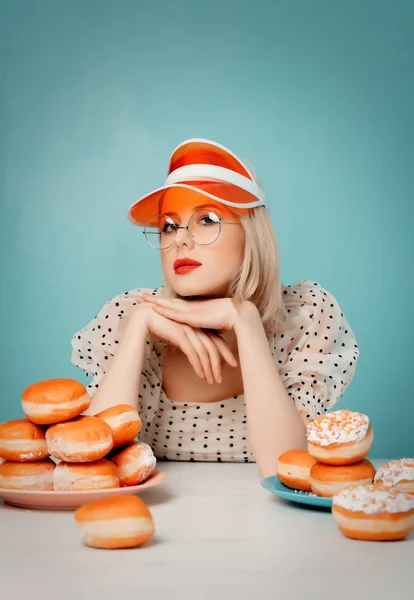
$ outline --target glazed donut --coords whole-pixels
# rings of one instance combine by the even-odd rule
[[[20,490],[32,490],[53,491],[53,473],[56,465],[53,461],[49,459],[39,461],[23,462],[6,461],[0,464],[0,488]]]
[[[348,410],[342,409],[318,417],[307,426],[308,453],[318,461],[326,464],[337,465],[351,464],[362,460],[369,452],[374,438],[369,419],[366,415]]]
[[[57,378],[38,382],[31,385],[25,389],[22,395],[22,406],[24,414],[33,422],[41,425],[43,424],[47,425],[69,420],[81,414],[90,405],[90,398],[84,385],[75,380],[64,378]]]
[[[121,486],[132,486],[140,484],[150,476],[154,470],[156,465],[156,459],[150,446],[144,442],[134,441],[117,453],[113,454],[109,458],[117,467]]]
[[[375,469],[370,461],[364,459],[360,462],[341,466],[328,465],[317,462],[313,465],[310,471],[310,479],[311,489],[314,494],[325,497],[331,497],[347,487],[366,484],[372,484],[375,473]]]
[[[104,420],[111,428],[114,448],[124,445],[134,440],[140,431],[142,426],[142,423],[138,413],[134,408],[126,404],[120,404],[106,409],[95,415],[96,416]]]
[[[80,416],[68,422],[52,425],[46,432],[46,437],[49,454],[55,458],[67,462],[92,462],[104,457],[113,447],[111,430],[108,424],[101,419],[93,416]]]
[[[402,459],[390,461],[381,466],[377,471],[374,480],[375,485],[380,488],[387,490],[391,488],[409,493],[414,495],[414,458],[402,458]]]
[[[153,518],[145,503],[138,497],[133,495],[125,495],[116,497],[100,499],[88,503],[78,508],[74,514],[83,543],[88,546],[107,549],[116,549],[137,547],[147,542],[155,533]]]
[[[284,452],[279,456],[276,474],[278,478],[283,484],[292,489],[311,492],[310,480],[309,479],[311,467],[316,463],[316,459],[311,456],[306,450],[298,449],[294,449]]]
[[[119,488],[120,486],[117,468],[112,462],[103,458],[97,461],[86,463],[75,463],[61,462],[57,464],[53,474],[53,485],[54,491],[71,491],[101,489]]]
[[[400,540],[409,535],[414,526],[414,499],[412,495],[399,491],[387,491],[379,489],[373,484],[348,487],[332,497],[332,513],[341,532],[347,537],[354,539],[372,541]]]
[[[27,419],[17,419],[0,424],[0,455],[4,460],[21,461],[36,461],[46,459],[49,455],[44,430],[40,427]]]

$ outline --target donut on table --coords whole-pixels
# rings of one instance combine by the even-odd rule
[[[402,458],[402,459],[390,461],[379,467],[375,476],[374,482],[377,487],[387,490],[391,488],[409,493],[414,495],[414,458]]]
[[[154,470],[157,462],[152,450],[150,446],[144,442],[134,441],[118,452],[107,457],[117,466],[121,486],[132,486],[140,484],[150,476]]]
[[[378,488],[373,484],[349,487],[333,496],[332,513],[340,530],[345,536],[353,539],[371,541],[399,540],[403,539],[409,535],[414,526],[414,499],[412,495],[399,491],[386,491]]]
[[[67,421],[81,414],[90,405],[90,399],[85,386],[76,380],[65,378],[56,378],[38,382],[31,385],[25,389],[22,395],[22,406],[24,414],[33,422],[42,425],[47,425]]]
[[[112,434],[114,448],[124,445],[132,441],[136,438],[142,427],[142,423],[138,413],[134,408],[126,404],[120,404],[106,409],[95,415],[97,417],[101,418],[110,426]]]
[[[283,453],[279,456],[276,474],[279,480],[288,488],[311,492],[310,477],[310,471],[312,466],[316,463],[316,459],[311,456],[306,450],[298,449],[292,449]]]
[[[310,477],[311,491],[319,496],[326,497],[331,497],[347,487],[365,484],[372,484],[375,473],[375,468],[370,461],[364,459],[360,462],[341,466],[328,465],[318,462],[313,465],[310,471]]]
[[[153,518],[145,503],[138,497],[133,495],[125,495],[111,498],[106,498],[90,502],[78,508],[74,514],[83,543],[92,547],[108,549],[116,549],[137,547],[147,542],[155,533]]]
[[[30,490],[53,491],[53,473],[56,465],[53,461],[49,459],[39,461],[25,462],[4,461],[0,466],[0,488],[19,490]]]
[[[0,424],[0,457],[6,460],[19,461],[32,461],[43,460],[49,456],[44,430],[39,426],[26,419],[17,419]]]
[[[369,452],[374,438],[369,419],[366,415],[345,409],[341,409],[318,417],[307,426],[308,453],[318,461],[326,464],[339,465],[350,464],[361,461]]]
[[[111,430],[108,424],[103,420],[93,416],[80,416],[70,421],[53,425],[46,430],[46,437],[49,454],[55,458],[67,462],[92,462],[104,457],[113,447]]]
[[[54,491],[72,491],[102,489],[119,488],[120,486],[117,468],[112,462],[103,458],[94,462],[82,463],[70,463],[62,461],[56,465],[53,474],[53,485]]]

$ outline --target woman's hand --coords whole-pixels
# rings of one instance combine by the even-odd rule
[[[231,367],[237,367],[237,362],[226,342],[216,333],[203,331],[199,328],[194,328],[186,324],[175,322],[155,311],[154,305],[138,299],[137,313],[144,317],[148,332],[152,335],[180,349],[187,357],[194,370],[199,377],[204,378],[208,383],[221,382],[221,364],[223,358]]]
[[[194,327],[219,331],[228,330],[233,330],[239,315],[236,305],[231,298],[225,298],[187,301],[182,299],[157,297],[150,294],[144,294],[137,300],[141,303],[149,303],[157,313],[174,321]]]

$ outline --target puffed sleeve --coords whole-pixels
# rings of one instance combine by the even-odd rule
[[[90,322],[73,335],[71,343],[72,347],[71,362],[93,379],[87,386],[88,392],[91,397],[96,393],[120,342],[127,317],[137,304],[137,298],[145,292],[156,295],[158,290],[147,288],[138,288],[117,296],[107,302]],[[162,375],[157,350],[151,336],[146,342],[143,366],[140,380],[139,399],[138,405],[141,418],[149,422],[153,419],[157,411],[161,387]]]
[[[336,299],[319,284],[309,281],[302,281],[294,285],[286,287],[283,293],[285,305],[291,318],[289,330],[274,337],[272,350],[278,359],[279,371],[289,396],[293,400],[298,411],[306,415],[311,420],[331,409],[343,394],[353,378],[355,372],[359,351],[354,334]]]

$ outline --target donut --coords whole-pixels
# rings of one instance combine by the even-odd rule
[[[70,421],[53,425],[46,430],[46,437],[49,454],[55,458],[67,462],[92,462],[104,457],[113,447],[111,430],[108,424],[101,419],[93,416],[80,416]]]
[[[156,465],[156,459],[150,446],[144,442],[134,441],[124,448],[115,454],[111,454],[110,459],[117,467],[121,486],[132,486],[140,484],[150,476],[154,470]]]
[[[310,477],[311,491],[318,496],[331,497],[347,487],[365,484],[372,484],[375,473],[375,468],[370,461],[364,459],[360,462],[341,466],[328,465],[317,462],[313,465],[310,471]]]
[[[26,388],[22,395],[22,405],[23,411],[29,420],[37,424],[46,425],[67,421],[81,414],[90,405],[90,398],[84,385],[75,380],[64,378],[58,378],[41,381],[33,384]]]
[[[140,431],[142,426],[142,423],[138,413],[134,408],[126,404],[120,404],[106,409],[95,415],[96,416],[104,420],[111,428],[114,448],[124,445],[134,440]]]
[[[374,480],[375,485],[380,488],[387,490],[391,488],[409,493],[414,495],[414,458],[402,458],[402,459],[390,461],[381,466],[377,471]]]
[[[27,419],[17,419],[0,424],[0,455],[4,460],[21,461],[32,461],[43,460],[49,456],[44,430],[40,427]]]
[[[347,537],[354,539],[370,541],[401,540],[409,535],[414,526],[414,499],[412,495],[396,490],[385,491],[378,488],[373,484],[351,486],[334,495],[332,501],[332,513],[341,532]]]
[[[135,495],[124,495],[116,497],[101,499],[89,502],[78,508],[74,514],[83,543],[88,546],[107,549],[116,549],[137,547],[147,542],[155,533],[153,518],[145,503]]]
[[[53,474],[53,485],[54,491],[69,491],[120,488],[118,473],[116,466],[109,460],[103,458],[97,461],[86,463],[69,463],[63,461],[57,464]]]
[[[0,466],[0,488],[20,490],[30,490],[53,491],[53,473],[56,465],[53,461],[49,459],[39,461],[25,462],[4,461]]]
[[[290,488],[310,492],[311,488],[309,477],[311,468],[316,461],[306,450],[298,449],[292,449],[283,453],[279,456],[276,474],[279,480],[285,485]]]
[[[351,464],[362,460],[369,452],[374,438],[369,419],[366,415],[345,409],[341,409],[318,417],[307,426],[308,453],[318,461],[326,464],[337,465]]]

